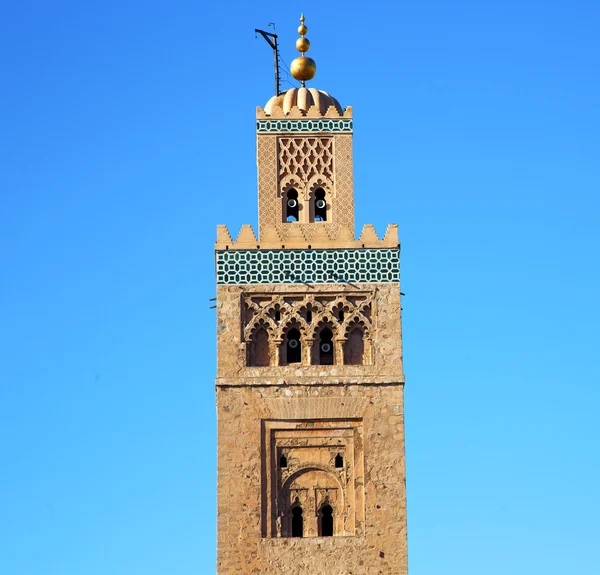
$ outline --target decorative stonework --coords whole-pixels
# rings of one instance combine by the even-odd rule
[[[354,202],[352,154],[352,118],[351,109],[347,108],[342,117],[332,106],[323,117],[313,106],[305,113],[295,108],[286,116],[276,105],[268,116],[259,108],[257,112],[257,154],[259,210],[259,239],[278,237],[284,244],[302,237],[308,241],[328,239],[333,247],[336,241],[354,239]],[[292,187],[299,195],[299,217],[297,223],[291,224],[284,215],[284,194]],[[326,222],[314,222],[313,192],[320,187],[326,192],[327,214]]]
[[[282,384],[293,386],[317,385],[322,386],[352,383],[374,385],[403,382],[401,339],[401,299],[397,283],[353,284],[314,284],[310,287],[300,284],[217,285],[217,315],[218,385],[229,386],[277,385]],[[258,325],[261,320],[267,324],[262,310],[254,324],[250,311],[246,311],[246,300],[255,298],[256,305],[269,306],[284,302],[298,313],[290,313],[280,307],[279,325]],[[356,334],[355,324],[347,331],[356,309],[367,319],[361,327],[364,342],[362,365],[346,357],[346,351]],[[335,353],[333,364],[323,365],[315,352],[320,339],[320,329],[328,324],[332,332]],[[300,344],[301,363],[288,363],[285,351],[287,331],[291,327],[298,327]],[[318,322],[315,330],[315,318],[321,313],[315,304],[310,324],[304,306],[314,299],[324,307],[323,320],[327,309],[332,313],[326,315],[330,322]],[[253,352],[261,352],[269,355],[260,357],[261,361],[250,361]],[[341,322],[338,313],[343,307],[334,303],[350,302],[352,306],[344,304],[344,316]],[[257,349],[257,333],[267,336],[261,338]],[[296,326],[289,325],[294,318]],[[277,322],[274,313],[271,320]],[[303,321],[310,326],[307,330]],[[246,328],[250,322],[253,328]]]
[[[258,193],[259,229],[261,237],[266,226],[270,226],[274,229],[279,228],[282,222],[282,204],[278,196],[279,182],[278,177],[277,138],[273,136],[257,138]]]
[[[333,163],[333,138],[278,138],[278,148],[280,195],[286,185],[300,186],[307,192],[312,181],[327,182],[329,190],[333,192],[333,180],[334,174]]]
[[[364,495],[363,430],[361,420],[322,420],[302,421],[263,420],[263,426],[265,438],[266,467],[270,473],[263,484],[262,495],[267,512],[262,528],[265,537],[292,537],[292,512],[295,505],[302,506],[306,538],[322,536],[320,518],[324,505],[331,505],[334,514],[333,536],[361,535],[364,530]],[[341,459],[336,468],[336,457]]]
[[[319,120],[324,119],[336,119],[352,120],[352,107],[348,106],[344,109],[337,109],[336,106],[330,106],[323,113],[318,106],[311,106],[306,112],[297,106],[293,106],[289,111],[285,111],[280,105],[275,105],[270,108],[270,113],[268,113],[261,107],[257,105],[256,112],[256,117],[258,121],[263,120],[282,120],[286,121],[295,120],[315,119]]]
[[[300,364],[319,365],[319,334],[324,328],[332,332],[332,365],[372,365],[372,346],[375,291],[364,291],[352,292],[347,291],[320,293],[291,292],[285,293],[261,292],[253,291],[242,296],[242,307],[243,339],[251,354],[257,337],[257,332],[264,332],[264,340],[261,338],[261,345],[266,346],[261,351],[262,360],[260,366],[279,365],[283,358],[282,349],[288,329],[296,327],[299,333],[299,343],[304,351]],[[248,355],[248,365],[257,365],[256,359]]]
[[[335,248],[339,249],[358,248],[399,248],[397,224],[390,224],[381,240],[372,224],[365,224],[359,238],[355,240],[352,230],[346,226],[340,226],[336,239],[331,239],[328,230],[330,226],[326,221],[321,223],[305,224],[293,223],[287,224],[288,236],[283,236],[278,228],[267,225],[261,233],[259,239],[250,225],[243,225],[235,241],[225,225],[217,225],[217,238],[214,250],[305,249],[328,249]],[[305,233],[307,229],[311,230],[312,234]]]
[[[345,282],[350,284],[399,282],[399,249],[354,249],[324,250],[229,250],[216,252],[217,285],[296,284],[303,283],[314,284],[337,284]]]
[[[301,334],[308,339],[313,339],[316,332],[323,323],[332,323],[335,339],[344,339],[353,326],[359,325],[369,337],[372,331],[373,303],[375,295],[373,291],[350,292],[350,291],[320,293],[290,292],[286,293],[260,292],[254,291],[243,295],[242,300],[243,333],[246,341],[250,339],[252,333],[258,325],[263,325],[274,339],[281,339],[288,325],[295,321],[300,327]],[[339,319],[341,311],[344,317]]]

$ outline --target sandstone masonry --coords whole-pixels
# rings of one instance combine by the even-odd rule
[[[355,240],[351,108],[344,109],[327,93],[301,87],[276,96],[257,112],[259,235],[245,225],[234,242],[226,226],[218,226],[216,245],[218,354],[216,388],[218,423],[218,574],[401,575],[407,573],[407,555],[401,307],[397,226],[391,224],[381,240],[369,224]]]

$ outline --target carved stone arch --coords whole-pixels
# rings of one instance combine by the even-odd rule
[[[338,325],[328,317],[327,320],[323,319],[319,321],[313,331],[313,342],[311,356],[311,365],[334,365],[339,358],[339,354],[336,348],[336,341],[338,338]]]
[[[254,332],[259,329],[265,329],[270,337],[273,337],[276,331],[277,327],[274,321],[267,316],[258,316],[253,318],[249,324],[244,328],[244,341],[249,342],[252,337]]]
[[[261,319],[255,323],[254,328],[250,330],[247,342],[247,366],[264,367],[271,365],[271,348],[272,334],[267,323]]]
[[[331,223],[332,209],[333,205],[332,202],[334,197],[333,190],[333,184],[329,179],[319,176],[314,176],[307,184],[305,191],[305,204],[308,209],[308,222],[326,222]]]
[[[288,501],[293,505],[293,500],[285,497],[286,493],[290,493],[296,488],[310,488],[319,487],[325,489],[337,489],[339,493],[338,503],[343,509],[345,496],[343,487],[339,479],[334,472],[323,466],[313,463],[302,465],[287,479],[282,487],[282,492],[283,496],[282,500],[284,508]],[[320,486],[313,483],[313,477],[306,477],[309,472],[316,472],[323,475],[324,481]],[[322,503],[323,502],[315,502],[315,512]],[[308,480],[304,482],[301,478]]]
[[[314,193],[318,188],[322,188],[330,198],[334,198],[334,189],[333,182],[327,178],[320,175],[312,177],[307,183],[305,187],[305,199],[311,199]]]
[[[324,537],[333,536],[335,533],[335,508],[330,500],[329,495],[326,495],[320,503],[317,510],[318,523],[318,533],[320,537]]]
[[[372,340],[366,327],[364,322],[353,318],[345,328],[345,336],[343,344],[343,361],[344,365],[370,365],[372,362]]]
[[[282,536],[292,536],[292,512],[295,506],[301,505],[306,521],[306,528],[305,537],[315,537],[319,535],[319,527],[318,523],[320,510],[327,504],[331,505],[334,510],[335,518],[334,535],[342,534],[344,529],[345,511],[345,495],[343,487],[338,477],[330,470],[318,465],[310,464],[302,467],[293,473],[284,483],[279,494],[280,510],[282,517]]]
[[[283,299],[279,299],[272,302],[266,307],[265,314],[272,318],[276,325],[283,325],[280,323],[275,322],[276,312],[280,312],[280,322],[286,323],[288,320],[290,315],[295,313],[295,308]]]
[[[282,205],[283,222],[304,222],[307,218],[307,208],[306,204],[304,186],[295,176],[291,175],[284,178],[280,185],[280,192]],[[288,200],[293,199],[298,203],[293,207],[288,207]],[[292,198],[288,197],[292,195],[291,190],[295,192]],[[291,215],[294,219],[288,220]]]
[[[343,323],[349,315],[354,313],[355,309],[354,305],[350,302],[344,298],[338,298],[328,306],[330,309],[332,314],[337,321]],[[340,319],[340,311],[343,311],[343,315]]]
[[[335,482],[335,488],[339,488],[343,492],[342,485],[339,479],[334,472],[332,472],[330,468],[314,463],[300,463],[293,474],[288,477],[283,486],[283,489],[289,488],[300,476],[310,471],[318,471],[330,476],[332,481]]]
[[[288,175],[281,179],[279,183],[279,188],[278,197],[283,198],[288,191],[292,188],[299,192],[299,198],[305,196],[305,185],[300,179],[293,175]]]
[[[278,339],[283,339],[288,331],[294,327],[299,330],[301,338],[304,340],[310,332],[309,327],[304,318],[295,310],[293,316],[286,316],[277,327],[275,331],[275,337]]]
[[[371,312],[371,308],[375,295],[374,293],[370,293],[363,301],[357,302],[355,309],[357,313],[359,313],[369,320],[370,324]]]
[[[371,338],[372,336],[371,330],[372,326],[368,319],[361,315],[354,314],[348,317],[343,323],[341,327],[342,332],[344,338],[347,338],[351,330],[355,328],[355,327],[359,327],[363,330],[365,338]]]
[[[325,305],[317,300],[314,296],[311,296],[309,300],[308,301],[312,306],[313,307],[313,311],[316,315],[321,316],[328,311]]]
[[[292,364],[302,364],[304,361],[303,352],[303,348],[306,349],[306,328],[298,320],[297,315],[286,321],[278,333],[277,341],[281,342],[279,346],[279,365],[284,366]],[[288,338],[288,334],[293,331],[298,333],[297,337]],[[293,346],[294,341],[296,342]]]
[[[252,297],[247,297],[243,300],[245,304],[248,309],[256,314],[258,314],[262,313],[263,309],[257,302],[253,301]]]
[[[337,331],[337,327],[336,323],[333,318],[332,314],[327,310],[313,320],[313,325],[308,326],[308,337],[312,339],[316,338],[318,334],[323,328],[328,326],[333,332],[334,337],[338,337]]]
[[[298,312],[306,322],[307,328],[307,334],[309,330],[309,327],[313,322],[316,316],[319,312],[316,307],[314,301],[304,301],[298,311]]]

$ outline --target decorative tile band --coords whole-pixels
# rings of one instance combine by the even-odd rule
[[[353,125],[352,119],[334,119],[325,118],[321,119],[290,119],[268,120],[257,120],[257,133],[310,133],[339,132],[352,133]]]
[[[299,283],[324,284],[355,283],[384,283],[399,282],[399,248],[380,248],[376,249],[325,249],[301,250],[216,250],[217,285],[295,284]]]

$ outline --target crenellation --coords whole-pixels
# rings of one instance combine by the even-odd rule
[[[262,106],[256,106],[256,116],[257,120],[266,119],[278,119],[301,118],[337,118],[352,119],[353,115],[352,106],[348,106],[341,112],[333,105],[329,106],[324,113],[321,113],[318,107],[314,105],[310,107],[308,111],[304,111],[297,106],[292,106],[289,112],[284,112],[282,105],[274,104],[271,108],[268,114]]]
[[[358,242],[365,246],[368,244],[375,244],[380,242],[379,238],[377,234],[373,225],[371,224],[365,224],[363,228],[362,232],[359,238]]]
[[[257,239],[253,229],[251,225],[247,224],[243,224],[237,237],[235,244],[240,249],[251,249],[257,245]]]
[[[234,242],[226,225],[221,224],[217,226],[217,238],[214,246],[215,250],[236,250],[261,249],[265,250],[280,249],[315,249],[390,248],[395,248],[399,246],[397,224],[389,224],[383,237],[380,240],[375,229],[370,223],[365,225],[359,238],[354,240],[354,235],[348,226],[341,226],[332,239],[328,232],[331,228],[326,225],[316,224],[291,224],[288,228],[289,232],[283,236],[281,228],[274,225],[265,225],[258,239],[251,225],[247,224],[243,225]]]

